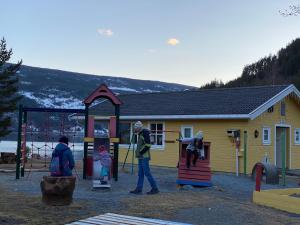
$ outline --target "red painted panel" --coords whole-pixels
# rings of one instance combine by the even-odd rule
[[[87,176],[90,177],[93,175],[93,157],[92,156],[88,156],[87,159]]]
[[[115,105],[121,105],[122,103],[120,99],[104,84],[101,84],[98,88],[91,93],[84,101],[83,100],[84,104],[86,104],[90,105],[93,101],[99,98],[104,98],[108,99]]]
[[[108,136],[112,138],[116,137],[116,117],[114,116],[112,117],[110,117],[109,128],[109,135],[111,136]]]
[[[181,175],[180,174],[179,179],[184,179],[188,180],[192,179],[197,180],[210,180],[211,178],[211,176],[207,175],[209,176],[202,176],[190,175],[186,176],[188,175]]]
[[[88,137],[94,137],[94,117],[93,116],[89,116],[88,121]]]
[[[187,170],[185,171],[181,170],[180,169],[179,174],[194,175],[205,175],[210,174],[210,171],[191,171]]]
[[[178,174],[178,178],[181,180],[199,182],[210,182],[211,178],[210,159],[210,145],[209,141],[204,143],[206,159],[204,160],[197,160],[196,164],[195,166],[191,165],[189,169],[186,166],[186,157],[185,159],[186,153],[186,145],[182,145],[180,149],[181,149],[179,163]]]

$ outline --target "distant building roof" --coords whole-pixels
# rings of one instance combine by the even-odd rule
[[[237,88],[228,88],[206,89],[195,90],[189,91],[171,92],[145,93],[141,94],[126,94],[118,96],[124,104],[121,107],[121,119],[198,119],[227,119],[231,118],[238,119],[253,119],[286,96],[293,92],[300,98],[299,91],[292,85],[277,85],[275,86],[241,87]],[[105,101],[90,109],[90,114],[100,116],[109,116],[114,115],[114,107],[109,101]]]

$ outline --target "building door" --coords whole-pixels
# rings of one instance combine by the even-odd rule
[[[276,165],[278,168],[282,168],[282,163],[283,153],[281,152],[284,152],[285,162],[285,167],[288,168],[289,152],[288,133],[289,135],[288,130],[290,128],[280,127],[276,127]],[[283,145],[282,141],[283,143],[284,141],[284,147]]]

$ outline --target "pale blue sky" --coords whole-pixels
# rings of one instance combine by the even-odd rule
[[[13,60],[22,59],[25,65],[59,69],[77,72],[152,80],[157,80],[199,86],[208,82],[215,78],[227,81],[240,75],[244,66],[270,54],[275,53],[294,39],[300,36],[300,16],[284,17],[277,12],[281,9],[287,9],[290,4],[300,4],[299,0],[294,1],[282,0],[253,0],[249,1],[235,0],[120,0],[25,0],[0,0],[1,4],[0,23],[0,36],[5,36],[9,47],[13,48],[14,54]],[[173,45],[166,43],[171,38],[175,39]]]

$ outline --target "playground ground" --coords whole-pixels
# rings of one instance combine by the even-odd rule
[[[137,196],[128,194],[128,191],[134,188],[136,181],[136,175],[132,175],[127,172],[120,171],[118,182],[113,183],[111,190],[103,190],[91,191],[91,180],[77,179],[76,189],[74,193],[74,200],[72,205],[68,206],[53,207],[44,205],[41,201],[40,181],[45,172],[32,172],[19,180],[15,180],[15,173],[0,173],[0,224],[40,224],[64,224],[73,221],[109,212],[127,215],[155,218],[182,222],[194,224],[242,224],[300,224],[300,215],[291,214],[270,208],[259,206],[252,203],[252,193],[255,183],[248,177],[236,177],[232,174],[218,173],[213,173],[213,180],[214,186],[209,188],[195,188],[187,186],[179,190],[175,184],[177,169],[153,167],[153,173],[157,180],[161,191],[158,195],[148,196],[145,194]],[[287,187],[297,187],[300,177],[287,177]],[[263,185],[263,189],[274,188],[283,188],[279,185]],[[147,181],[144,192],[150,190]]]

